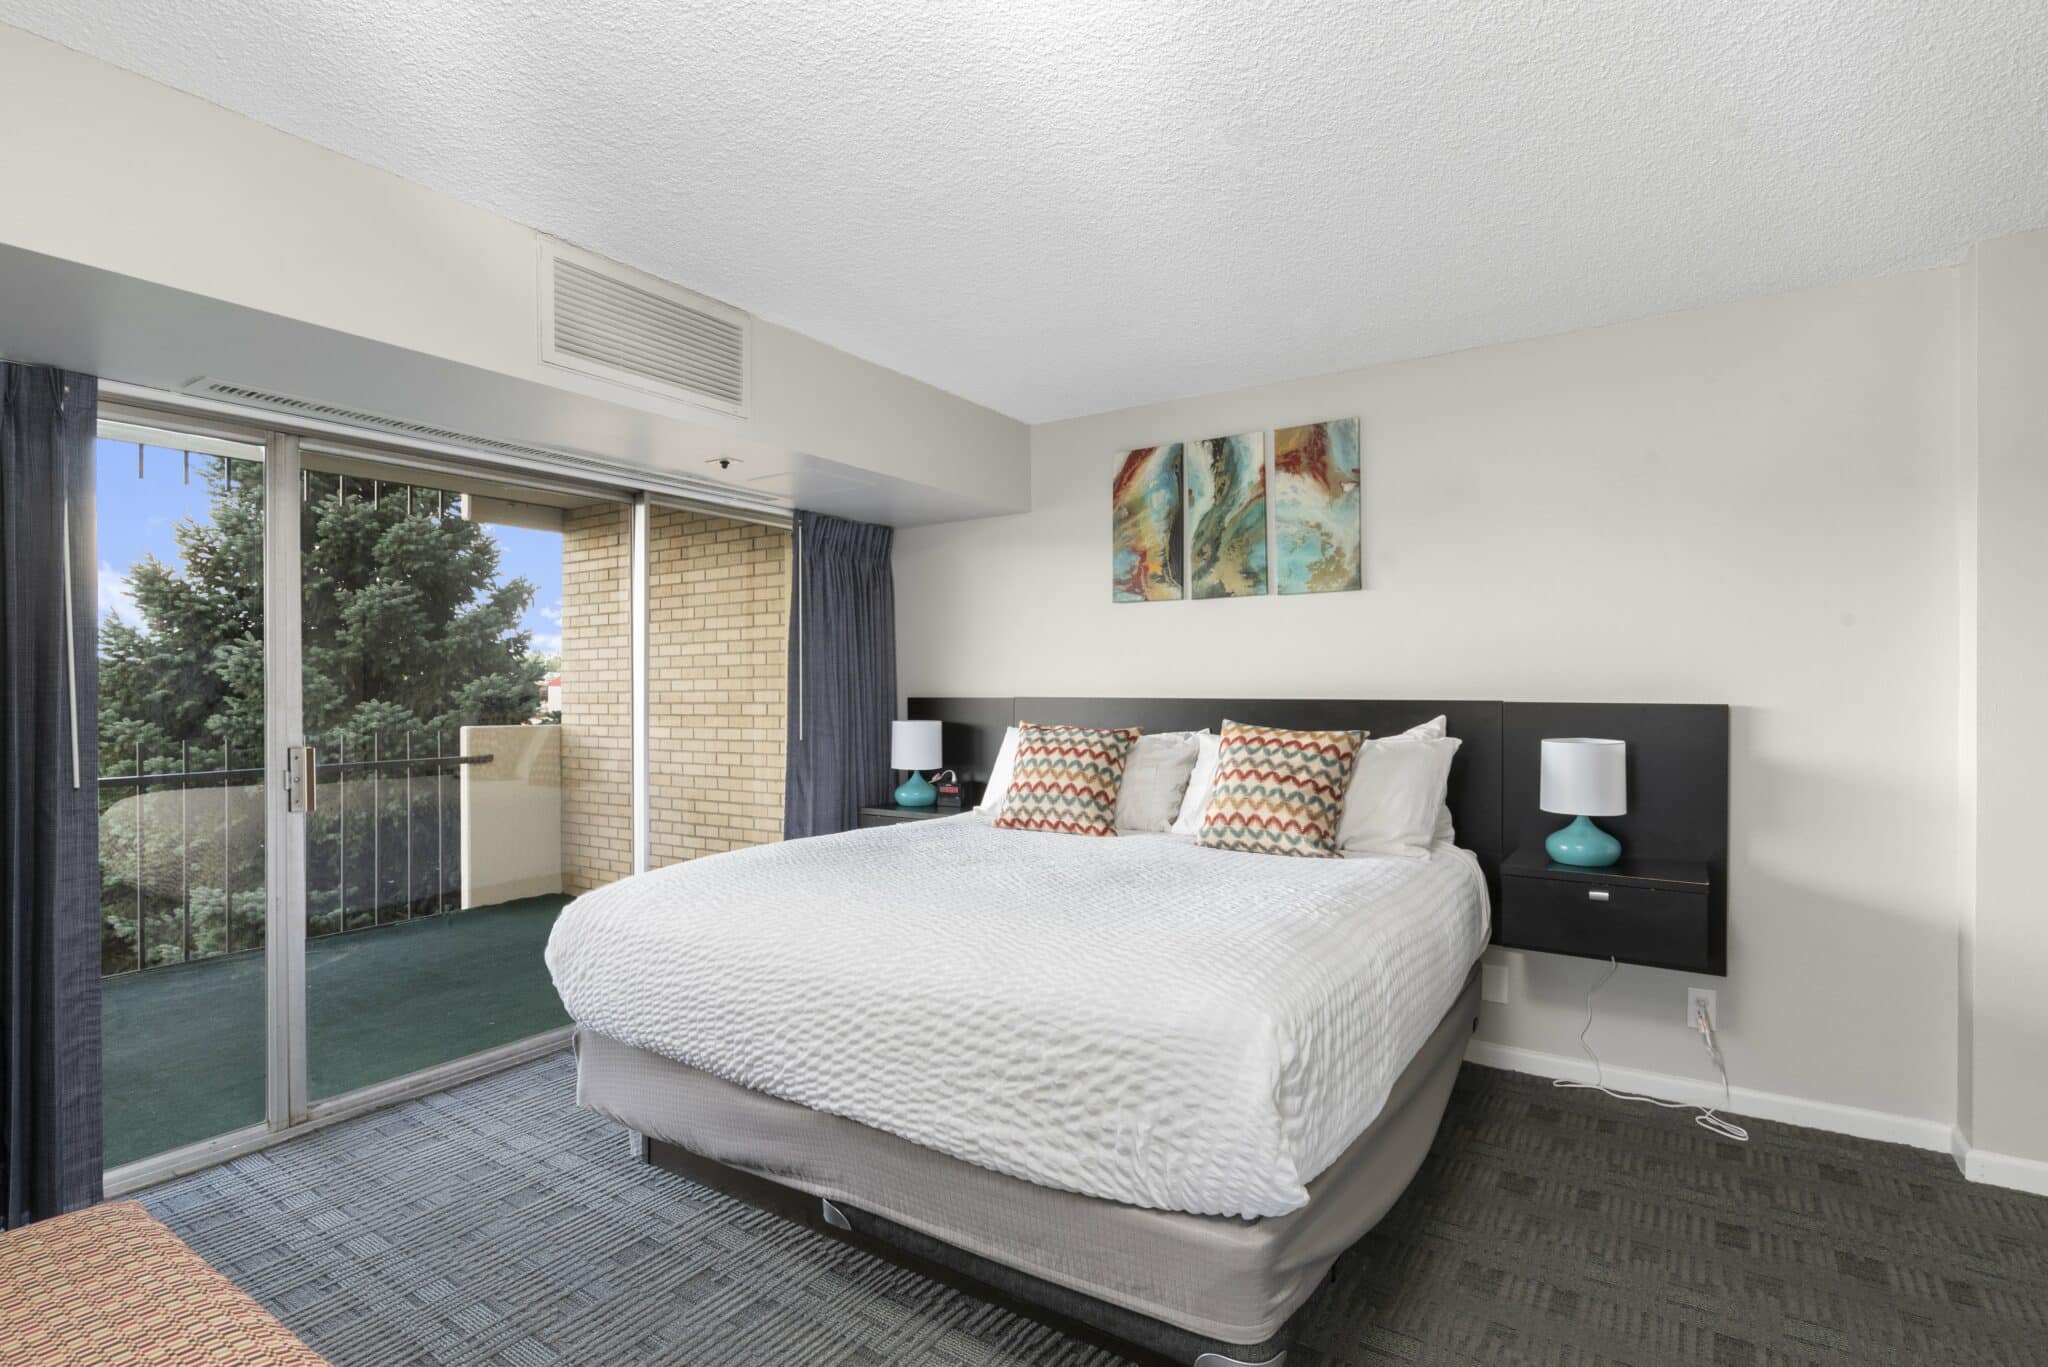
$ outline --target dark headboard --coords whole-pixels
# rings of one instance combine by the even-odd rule
[[[1628,740],[1629,814],[1600,820],[1631,848],[1656,849],[1663,858],[1705,860],[1714,874],[1713,920],[1717,941],[1725,935],[1728,792],[1729,709],[1722,705],[1528,703],[1495,701],[1231,699],[1017,698],[910,698],[908,717],[943,722],[944,763],[977,784],[988,776],[1006,728],[1020,720],[1143,728],[1147,731],[1217,729],[1227,719],[1298,729],[1364,729],[1385,738],[1441,714],[1460,745],[1446,792],[1460,844],[1478,856],[1496,899],[1503,856],[1564,823],[1537,808],[1540,741],[1544,736],[1597,736]]]

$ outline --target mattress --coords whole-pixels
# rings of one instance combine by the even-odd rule
[[[1309,1186],[1308,1204],[1285,1216],[1251,1220],[1143,1209],[1040,1187],[920,1147],[891,1134],[744,1089],[695,1069],[581,1029],[577,1035],[579,1102],[641,1134],[791,1188],[843,1204],[854,1228],[901,1245],[900,1228],[934,1239],[944,1248],[910,1250],[950,1263],[946,1250],[957,1250],[1193,1335],[1234,1345],[1267,1343],[1320,1284],[1336,1257],[1376,1224],[1408,1185],[1434,1137],[1480,1005],[1476,967],[1459,997],[1401,1072],[1375,1121]],[[1110,1319],[1099,1327],[1135,1339],[1131,1326]],[[1093,1319],[1084,1303],[1068,1303],[1062,1312]],[[900,1230],[874,1229],[870,1215]]]
[[[763,1094],[864,1124],[983,1168],[1047,1187],[1158,1210],[1247,1217],[1282,1215],[1307,1203],[1307,1186],[1372,1123],[1405,1065],[1459,994],[1488,937],[1484,881],[1475,859],[1446,845],[1426,859],[1317,860],[1215,851],[1169,835],[1101,839],[997,829],[979,812],[798,841],[715,856],[626,879],[578,899],[556,921],[546,958],[567,1010],[583,1029]]]

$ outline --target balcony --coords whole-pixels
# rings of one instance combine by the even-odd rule
[[[548,933],[567,896],[562,892],[560,726],[462,727],[452,754],[388,755],[376,738],[319,766],[318,803],[308,822],[307,1087],[315,1100],[341,1094],[567,1025],[541,957]],[[102,776],[103,1054],[106,1163],[111,1167],[260,1122],[265,1112],[264,823],[255,769],[236,767],[154,769],[138,754],[133,773]]]
[[[540,957],[555,916],[568,898],[556,894],[323,937],[308,944],[309,1033],[325,1043],[309,1057],[309,1086],[318,1095],[335,1095],[568,1024]],[[111,1167],[257,1122],[264,1112],[264,955],[255,949],[104,979],[104,1124],[107,1165]]]
[[[786,529],[658,506],[641,522],[620,490],[538,489],[491,471],[403,478],[404,467],[355,452],[298,448],[298,477],[270,477],[272,449],[239,436],[171,430],[128,413],[101,422],[96,503],[102,576],[98,688],[106,1161],[114,1169],[265,1124],[273,1085],[302,1059],[309,1108],[531,1037],[565,1024],[540,956],[553,917],[567,898],[628,874],[638,848],[654,866],[780,838],[790,543]],[[289,825],[303,861],[268,847],[263,737],[302,726],[319,753],[315,809]],[[269,953],[271,872],[306,935],[305,955]],[[647,729],[635,728],[635,612],[645,609]],[[271,696],[282,641],[267,637],[280,624],[298,662],[296,697]],[[281,564],[270,529],[297,520],[297,565]],[[646,774],[647,828],[635,832],[635,771]],[[269,1019],[268,998],[303,1007],[303,1019]],[[265,588],[280,577],[298,587],[280,603]]]

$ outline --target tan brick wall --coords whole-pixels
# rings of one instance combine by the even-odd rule
[[[631,872],[631,696],[630,509],[615,503],[573,510],[565,517],[563,555],[562,841],[563,891],[575,896]]]
[[[650,550],[650,855],[655,866],[782,838],[790,537],[785,530],[699,514],[657,510],[652,518]]]
[[[781,838],[790,537],[786,531],[701,514],[655,509],[650,520],[650,854],[655,866]],[[575,894],[625,875],[630,867],[630,712],[629,513],[607,506],[570,514],[565,527],[563,821],[564,889]]]

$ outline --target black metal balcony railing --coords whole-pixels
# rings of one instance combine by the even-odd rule
[[[264,942],[266,795],[263,767],[190,768],[188,745],[177,769],[148,771],[138,750],[134,772],[100,777],[103,976],[260,949]],[[368,758],[349,758],[346,739],[317,769],[317,801],[307,823],[307,934],[314,939],[442,913],[460,907],[461,804],[447,780],[464,766],[492,763],[492,755],[436,754],[384,756],[381,738],[373,738]]]

